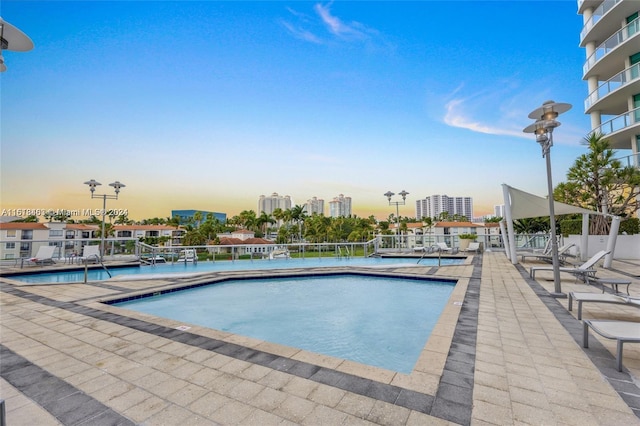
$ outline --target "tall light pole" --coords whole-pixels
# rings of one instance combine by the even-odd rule
[[[556,120],[558,115],[569,110],[572,106],[566,103],[557,103],[551,100],[543,103],[543,105],[530,113],[528,117],[537,120],[523,130],[526,133],[532,133],[536,135],[536,141],[542,146],[542,154],[546,161],[549,208],[552,258],[554,282],[554,291],[551,295],[558,298],[565,298],[567,295],[562,293],[560,278],[558,250],[558,246],[556,234],[556,224],[555,215],[550,153],[553,145],[553,130],[562,124]]]
[[[389,205],[396,205],[396,224],[397,222],[396,234],[398,237],[398,245],[400,249],[401,247],[399,233],[400,229],[399,228],[400,223],[399,218],[399,205],[405,205],[406,201],[406,196],[410,194],[403,189],[398,195],[402,196],[402,201],[391,201],[391,198],[396,194],[390,191],[388,191],[383,195],[387,197]]]
[[[108,184],[113,187],[115,191],[115,195],[103,194],[95,194],[96,187],[102,184],[92,179],[83,183],[90,186],[91,198],[102,198],[103,200],[102,216],[101,247],[101,258],[103,258],[105,254],[105,227],[106,205],[106,199],[112,199],[117,200],[121,188],[123,188],[126,186],[118,181]]]

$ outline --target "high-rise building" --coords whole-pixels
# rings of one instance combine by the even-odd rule
[[[494,208],[494,216],[496,217],[500,217],[504,218],[505,216],[505,205],[503,204],[499,205],[495,205]]]
[[[261,194],[258,201],[258,216],[263,212],[267,214],[272,214],[276,209],[287,210],[292,208],[292,202],[290,196],[286,195],[285,196],[281,196],[274,192],[271,196],[268,197]]]
[[[639,17],[640,3],[636,0],[578,0],[578,13],[583,16],[584,25],[580,35],[580,46],[585,48],[587,58],[583,66],[583,78],[588,83],[588,95],[585,101],[585,113],[591,117],[591,132],[606,135],[612,149],[632,150],[631,161],[626,165],[637,164],[640,150],[640,21]]]
[[[351,197],[345,197],[342,193],[337,197],[333,198],[333,200],[329,202],[330,217],[346,217],[352,215],[352,210]]]
[[[318,199],[317,197],[313,197],[307,201],[304,207],[305,211],[309,216],[315,213],[316,214],[323,214],[324,212],[324,200],[322,199]]]
[[[443,213],[447,213],[450,215],[458,214],[457,215],[465,216],[470,222],[473,217],[473,202],[472,197],[450,197],[446,195],[433,195],[416,201],[416,218],[419,220],[425,217],[438,217]]]

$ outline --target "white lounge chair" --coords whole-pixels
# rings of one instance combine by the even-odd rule
[[[83,248],[83,255],[77,260],[81,263],[85,263],[90,261],[97,262],[101,260],[100,251],[100,245],[85,245]]]
[[[616,366],[618,371],[622,371],[622,365],[623,343],[640,343],[640,323],[635,322],[612,320],[583,320],[583,347],[588,349],[588,329],[590,328],[595,332],[605,338],[617,340]]]
[[[574,267],[559,267],[560,272],[564,272],[569,273],[586,282],[587,280],[587,276],[595,276],[596,270],[594,267],[600,259],[610,253],[610,251],[602,250],[597,253],[581,265]],[[530,274],[531,278],[535,279],[535,273],[538,271],[553,271],[553,266],[538,266],[530,268]]]
[[[441,252],[445,252],[454,254],[458,252],[458,248],[456,247],[450,247],[444,242],[437,242],[435,245],[436,250]]]
[[[180,252],[180,255],[178,259],[178,262],[186,262],[184,263],[191,262],[197,262],[197,257],[196,250],[194,249],[185,249]]]
[[[582,307],[583,303],[606,303],[626,305],[637,307],[640,307],[640,299],[636,299],[607,293],[575,292],[570,292],[568,296],[568,310],[572,311],[574,301],[577,302],[578,307],[577,314],[577,319],[582,320]]]
[[[24,267],[25,261],[29,264],[38,265],[52,264],[56,262],[53,259],[54,254],[57,247],[55,246],[40,246],[35,256],[30,258],[21,258],[21,267]]]
[[[480,245],[480,243],[478,242],[470,242],[467,248],[462,250],[464,252],[472,252],[479,253]]]
[[[552,254],[548,253],[530,253],[528,254],[522,254],[522,262],[524,262],[526,258],[534,258],[538,260],[551,261],[552,259]],[[558,249],[558,255],[559,259],[563,259],[568,254],[568,250],[576,244],[570,243],[571,244],[566,244]]]

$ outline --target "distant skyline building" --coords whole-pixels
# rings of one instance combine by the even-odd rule
[[[465,217],[471,222],[473,218],[473,201],[472,197],[450,197],[446,195],[432,195],[416,201],[416,217],[419,221],[424,217],[438,217],[445,212],[451,215],[457,214]]]
[[[346,217],[352,215],[352,201],[351,197],[346,197],[342,194],[341,194],[329,202],[329,217]]]
[[[202,216],[202,221],[206,220],[208,214],[212,214],[214,218],[218,220],[223,223],[226,223],[227,216],[226,213],[213,212],[204,210],[195,210],[192,209],[188,210],[171,210],[171,218],[178,216],[180,219],[180,224],[188,223],[195,216],[196,212],[200,212]]]
[[[314,196],[305,203],[304,209],[306,213],[310,216],[314,214],[324,214],[324,200],[318,198]]]
[[[263,212],[267,214],[271,214],[278,208],[284,211],[291,209],[292,205],[291,199],[289,195],[281,196],[275,192],[268,197],[261,194],[258,201],[258,216]]]
[[[494,216],[496,217],[500,217],[504,218],[505,216],[505,205],[503,204],[499,205],[495,205],[494,208]]]

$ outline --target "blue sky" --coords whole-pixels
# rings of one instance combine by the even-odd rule
[[[128,209],[130,218],[168,217],[171,209],[199,209],[234,214],[257,207],[258,197],[276,192],[302,204],[313,196],[329,201],[341,193],[352,198],[354,214],[384,218],[395,211],[383,195],[386,191],[410,193],[400,215],[415,216],[415,200],[434,194],[473,197],[476,216],[491,213],[495,204],[502,204],[502,182],[541,196],[546,194],[546,170],[540,147],[522,129],[531,123],[528,114],[548,99],[573,104],[574,108],[559,118],[563,125],[555,131],[552,155],[554,185],[564,180],[568,168],[587,149],[580,144],[590,127],[582,106],[588,88],[581,78],[585,53],[578,45],[582,22],[575,1],[504,1],[319,2],[115,1],[108,2],[2,1],[2,17],[31,37],[36,47],[30,52],[3,51],[8,70],[1,74],[1,185],[3,209],[84,209],[101,207],[100,200],[91,200],[83,182],[92,178],[104,183],[98,193],[111,192],[106,184],[118,180],[126,184],[118,201],[109,201],[108,208]]]

